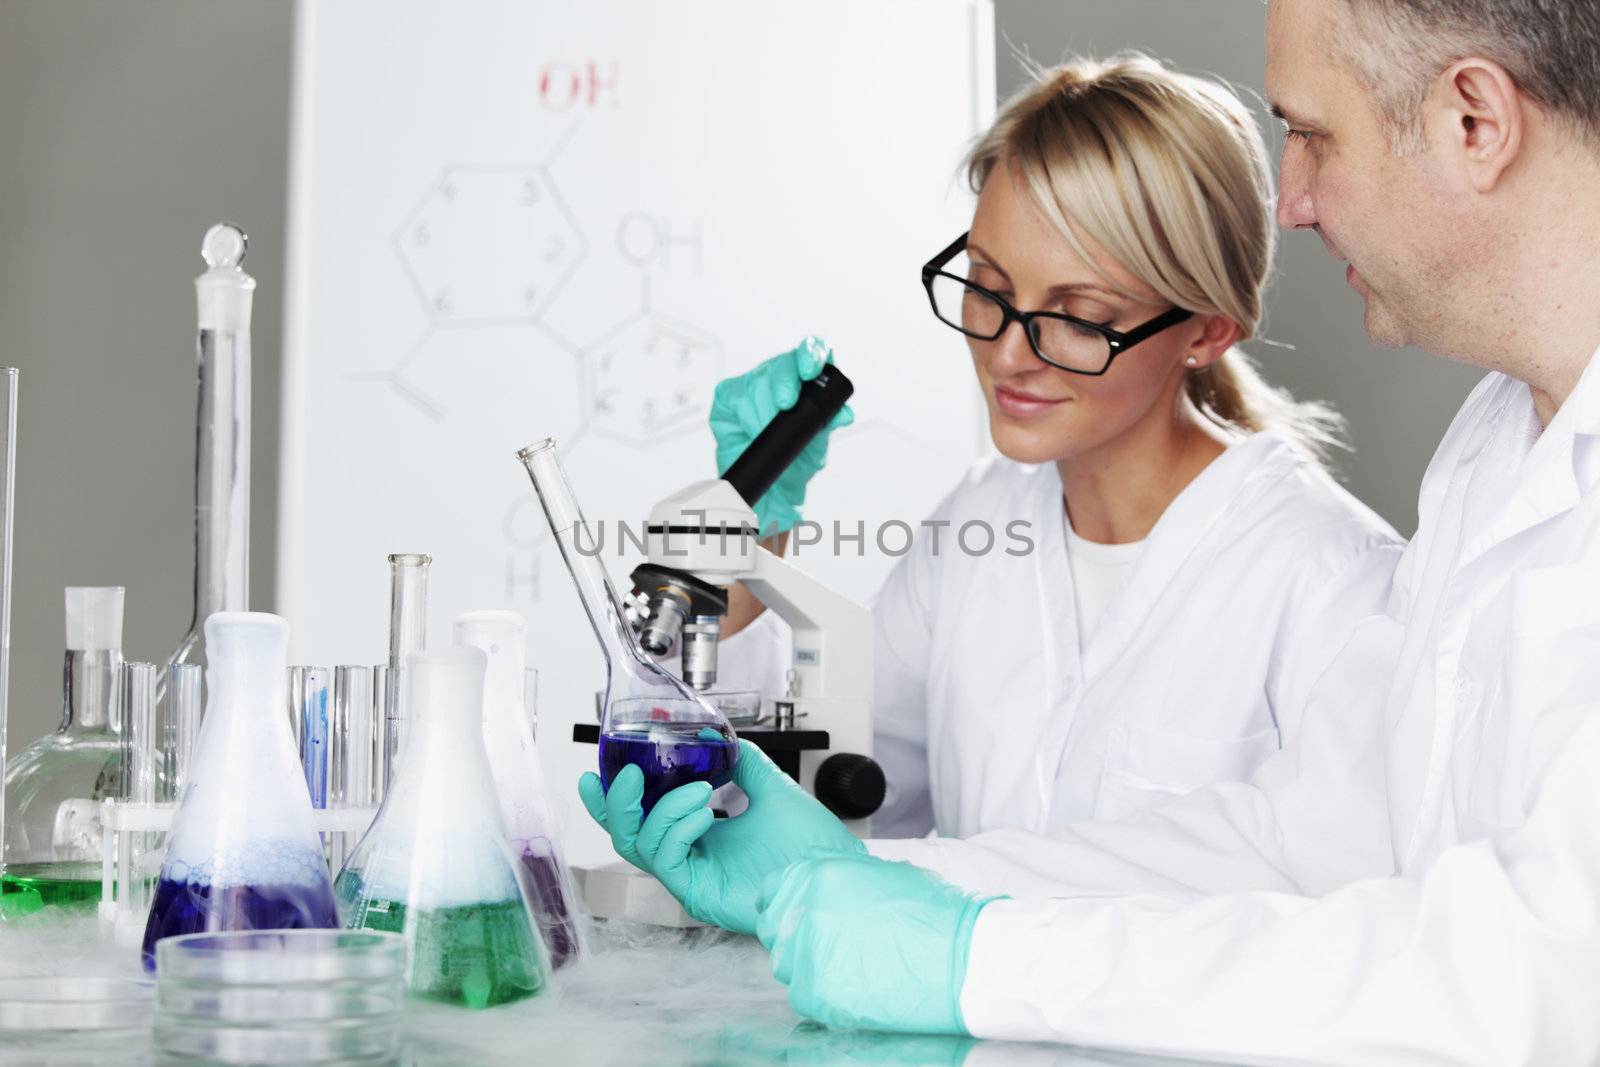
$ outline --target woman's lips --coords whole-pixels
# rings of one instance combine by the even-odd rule
[[[1018,392],[996,385],[993,390],[997,407],[1008,416],[1017,417],[1026,417],[1035,416],[1050,410],[1067,401],[1043,399]]]

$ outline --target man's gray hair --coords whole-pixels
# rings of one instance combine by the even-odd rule
[[[1420,108],[1436,77],[1455,61],[1475,55],[1502,65],[1519,87],[1553,115],[1564,120],[1600,146],[1600,0],[1343,0],[1353,32],[1346,37],[1355,69],[1371,89],[1380,112],[1390,128],[1397,153],[1420,148]]]

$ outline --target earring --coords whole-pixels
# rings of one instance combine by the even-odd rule
[[[1196,367],[1198,363],[1197,357],[1193,356],[1188,356],[1185,361],[1189,367]]]

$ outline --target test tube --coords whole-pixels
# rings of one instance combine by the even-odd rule
[[[289,694],[291,723],[299,725],[298,744],[305,777],[313,808],[328,807],[329,738],[329,700],[332,674],[326,667],[294,666],[289,668]]]
[[[372,707],[371,722],[374,733],[372,738],[373,750],[371,767],[371,804],[376,805],[381,803],[386,793],[389,777],[387,715],[391,671],[386,663],[371,667],[371,693]]]
[[[181,802],[186,781],[199,731],[202,711],[202,693],[203,667],[198,664],[182,663],[172,665],[168,670],[166,695],[167,717],[164,726],[168,733],[167,758],[167,789],[163,799],[169,802]]]
[[[376,725],[371,688],[373,678],[371,669],[364,666],[343,665],[335,668],[333,686],[333,708],[330,751],[330,806],[365,808],[373,804],[373,770],[375,750]]]
[[[120,722],[123,778],[121,796],[129,807],[152,807],[161,797],[161,773],[165,760],[162,731],[158,719],[157,689],[160,669],[155,663],[123,662],[119,680],[120,693],[118,715]],[[129,923],[149,909],[151,886],[148,857],[159,845],[159,834],[147,831],[121,831],[117,852],[117,910]]]
[[[431,556],[415,553],[398,553],[387,556],[391,573],[390,621],[386,699],[384,758],[383,770],[385,786],[393,780],[405,734],[405,718],[403,672],[406,661],[411,655],[424,649],[426,644],[427,588]]]
[[[124,775],[122,795],[130,804],[151,805],[157,801],[160,788],[160,771],[163,761],[161,732],[158,728],[156,694],[158,668],[154,663],[126,662],[122,664],[120,681],[122,762]]]
[[[0,389],[4,390],[2,422],[0,426],[0,768],[6,764],[6,730],[8,705],[11,602],[12,547],[14,495],[13,491],[15,458],[18,381],[18,371],[14,368],[0,368]],[[0,794],[0,840],[4,840],[4,799]]]

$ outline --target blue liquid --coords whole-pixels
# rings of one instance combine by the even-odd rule
[[[220,887],[196,882],[180,882],[165,876],[158,881],[144,937],[142,956],[145,971],[155,971],[155,943],[163,938],[199,932],[253,929],[339,928],[332,890],[326,883],[317,887],[303,885],[241,884]]]
[[[644,774],[643,812],[647,816],[659,798],[677,787],[697,781],[708,781],[714,788],[729,782],[738,754],[738,745],[729,732],[698,723],[651,723],[636,729],[616,729],[602,733],[599,742],[599,771],[603,786],[607,789],[625,765],[637,765]]]

